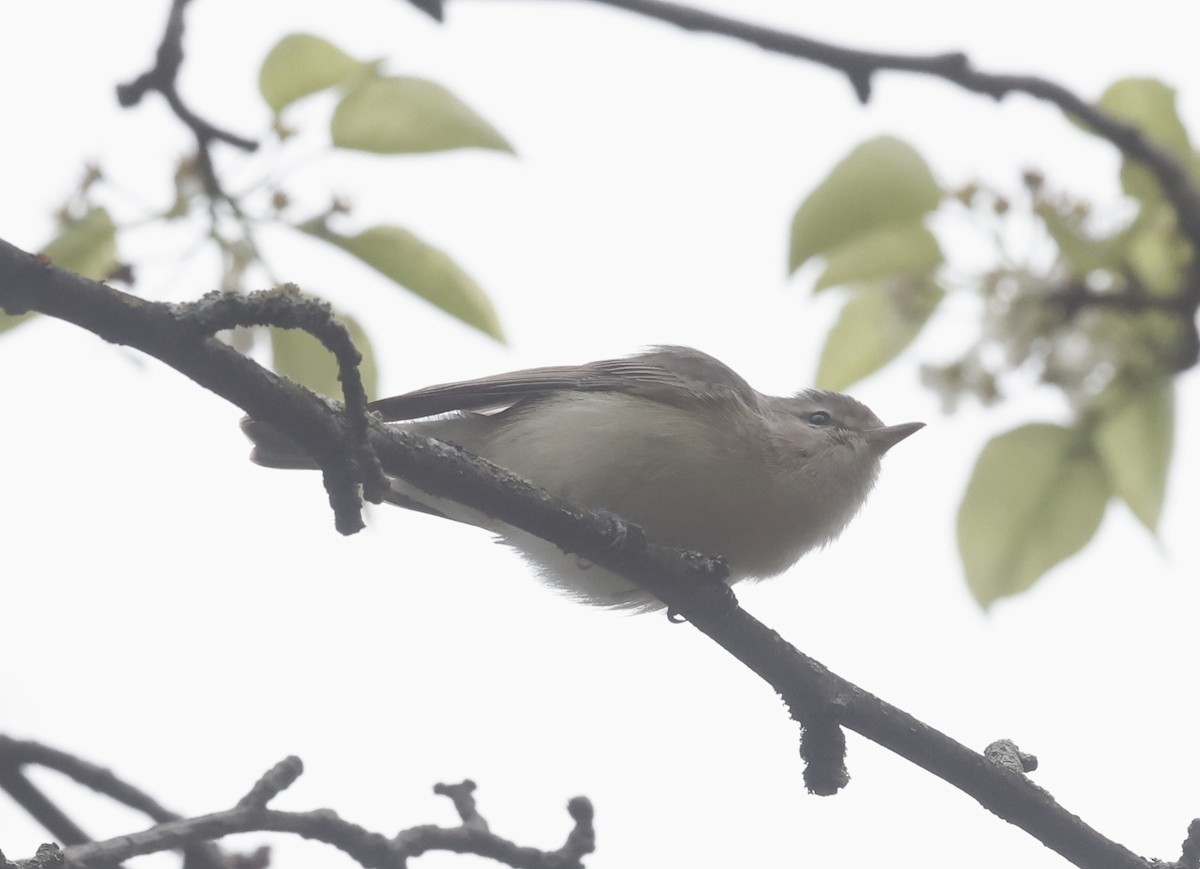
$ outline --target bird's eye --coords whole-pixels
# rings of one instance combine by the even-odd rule
[[[808,417],[808,422],[813,425],[818,426],[822,426],[829,425],[832,421],[831,415],[827,412],[822,410],[811,413]]]

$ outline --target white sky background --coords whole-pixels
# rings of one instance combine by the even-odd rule
[[[596,802],[599,849],[589,866],[894,865],[1055,868],[1066,862],[939,780],[851,734],[849,789],[830,799],[804,793],[794,727],[771,691],[689,627],[579,607],[539,587],[519,560],[474,530],[381,508],[355,538],[336,535],[317,475],[273,473],[249,465],[235,409],[161,366],[62,323],[38,322],[0,339],[5,458],[1,508],[5,650],[0,659],[0,731],[40,740],[109,767],[185,815],[230,807],[267,766],[293,752],[308,771],[275,805],[296,810],[326,806],[376,831],[454,819],[431,785],[471,777],[492,829],[523,844],[557,848],[569,827],[565,801],[580,793]],[[809,382],[836,304],[784,279],[787,222],[797,202],[854,143],[886,131],[914,141],[946,185],[979,178],[1015,189],[1021,168],[1039,165],[1056,185],[1111,203],[1117,159],[1045,106],[1016,96],[999,105],[931,79],[881,74],[870,106],[860,108],[844,79],[822,68],[583,3],[452,2],[444,29],[395,2],[196,2],[189,16],[183,95],[205,118],[253,136],[269,121],[255,89],[257,63],[283,33],[318,31],[354,54],[447,84],[514,142],[520,159],[478,152],[402,159],[322,154],[314,143],[284,184],[309,214],[332,188],[355,203],[354,227],[395,222],[448,249],[493,295],[511,340],[502,348],[386,284],[344,257],[277,231],[263,237],[277,275],[328,296],[369,323],[388,393],[504,369],[622,355],[649,343],[688,343],[718,355],[764,391],[791,392]],[[890,371],[853,390],[890,423],[923,418],[931,425],[888,457],[877,493],[841,540],[774,581],[738,590],[743,604],[809,655],[972,747],[1008,736],[1043,762],[1034,778],[1082,818],[1139,853],[1174,860],[1188,820],[1200,812],[1193,712],[1200,549],[1196,534],[1200,386],[1194,373],[1181,379],[1179,446],[1159,545],[1114,505],[1096,542],[1030,593],[980,614],[965,590],[953,546],[953,516],[972,462],[989,433],[1061,411],[1042,395],[946,419],[917,383],[917,363],[952,355],[971,321],[947,324]],[[0,31],[0,77],[8,132],[0,175],[0,237],[32,250],[52,235],[51,213],[93,158],[128,195],[105,200],[124,219],[168,202],[172,162],[189,140],[156,96],[132,112],[118,109],[112,91],[151,63],[168,2],[72,3],[23,4]],[[1178,2],[1113,5],[847,2],[804,7],[762,1],[706,5],[850,46],[903,51],[967,50],[982,69],[1044,74],[1092,97],[1119,76],[1151,73],[1181,88],[1181,113],[1200,134],[1194,33]],[[139,266],[139,291],[156,298],[190,299],[216,285],[211,257],[183,260],[181,235],[144,230],[124,252]],[[0,802],[0,846],[10,858],[29,856],[45,834]],[[75,816],[96,837],[137,829],[141,821],[84,801]],[[345,865],[332,850],[280,837],[276,866]],[[235,152],[217,149],[228,178],[256,178]],[[294,120],[319,127],[330,106],[317,100]],[[477,865],[472,859],[433,855],[420,866]]]

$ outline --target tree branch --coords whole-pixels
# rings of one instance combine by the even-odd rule
[[[6,792],[46,829],[57,840],[66,845],[84,844],[94,841],[56,805],[33,785],[24,774],[24,767],[34,765],[52,769],[97,793],[144,814],[157,823],[181,820],[181,816],[165,808],[147,794],[119,778],[110,771],[72,755],[35,742],[16,740],[0,734],[0,789]],[[220,853],[212,846],[201,843],[186,849],[185,856],[185,869],[227,869]]]
[[[1136,129],[1088,102],[1061,85],[1038,76],[986,73],[974,69],[965,53],[955,52],[926,55],[873,52],[847,48],[661,0],[590,0],[695,32],[704,32],[739,40],[772,52],[820,64],[844,73],[862,103],[869,101],[874,74],[883,71],[907,72],[936,77],[998,100],[1012,93],[1022,93],[1052,104],[1085,124],[1092,132],[1113,144],[1123,155],[1145,167],[1154,176],[1175,211],[1180,231],[1194,253],[1177,303],[1189,332],[1176,366],[1183,371],[1200,362],[1200,332],[1195,321],[1200,307],[1200,187],[1183,161]]]
[[[806,759],[818,761],[816,774],[805,772],[810,788],[826,794],[843,785],[841,726],[847,726],[961,789],[997,815],[1017,825],[1083,869],[1145,869],[1146,861],[1087,826],[1021,773],[997,764],[830,672],[739,608],[725,583],[725,565],[695,553],[681,553],[648,543],[639,529],[616,518],[579,509],[536,488],[519,477],[446,444],[390,429],[373,418],[366,420],[366,446],[377,455],[381,469],[426,490],[477,509],[628,578],[655,595],[750,668],[782,696],[794,716],[818,742],[801,746]],[[135,347],[165,362],[269,424],[289,433],[342,485],[355,486],[367,466],[351,457],[363,449],[349,435],[344,413],[297,386],[274,376],[209,335],[210,322],[189,315],[190,308],[147,302],[90,282],[0,241],[0,305],[16,311],[35,309],[76,323],[107,339]],[[294,831],[295,821],[251,806],[238,809],[237,824],[267,823],[268,828]],[[193,822],[228,832],[229,812]],[[372,852],[371,860],[384,860],[386,852]],[[266,315],[256,308],[252,319]],[[111,859],[126,859],[122,850]]]
[[[591,803],[584,797],[574,797],[567,806],[575,825],[561,849],[549,851],[520,846],[491,832],[473,804],[473,782],[435,785],[434,792],[452,798],[464,823],[454,827],[423,825],[407,829],[390,838],[339,818],[333,811],[284,812],[267,809],[268,802],[292,784],[303,773],[303,765],[297,757],[288,757],[266,772],[234,808],[186,820],[174,815],[145,831],[100,842],[73,843],[56,856],[39,848],[38,865],[80,869],[114,865],[132,857],[183,848],[190,854],[207,853],[215,857],[208,865],[223,867],[228,864],[210,842],[238,832],[289,832],[337,847],[366,868],[405,869],[408,858],[432,851],[476,854],[519,869],[582,869],[581,857],[595,850]],[[47,765],[105,784],[106,790],[127,795],[135,792],[143,802],[156,803],[110,773],[76,757],[39,744],[0,736],[0,769],[18,769],[23,765],[48,761]]]
[[[181,306],[150,302],[53,266],[46,258],[26,253],[0,239],[0,306],[12,314],[35,310],[75,324],[112,343],[134,347],[162,361],[256,417],[289,419],[288,431],[300,432],[294,437],[321,464],[338,528],[344,534],[363,528],[359,485],[377,492],[384,483],[370,473],[370,465],[361,470],[355,452],[346,450],[345,419],[312,393],[258,365],[212,335],[213,331],[234,323],[233,315],[221,309],[235,295],[209,294],[207,303]],[[261,294],[249,300],[252,307],[243,311],[243,323],[252,322],[256,312],[251,308],[270,294]]]
[[[85,843],[91,841],[90,837],[63,811],[29,780],[20,766],[5,764],[0,765],[0,791],[3,791],[56,839],[68,845]]]
[[[225,130],[201,118],[187,106],[178,92],[177,79],[184,57],[182,42],[184,31],[184,11],[190,0],[173,0],[164,33],[156,54],[155,65],[132,81],[117,87],[118,102],[125,108],[136,106],[149,91],[160,92],[174,113],[192,132],[197,144],[197,165],[206,188],[210,193],[226,199],[222,191],[213,165],[210,146],[213,141],[222,141],[242,150],[253,152],[259,147],[257,142]]]
[[[846,48],[661,0],[590,0],[696,32],[705,32],[725,36],[758,46],[766,50],[828,66],[845,74],[863,103],[870,99],[872,77],[879,71],[903,71],[937,77],[998,100],[1012,93],[1023,93],[1051,103],[1080,120],[1130,158],[1144,165],[1156,177],[1178,214],[1181,230],[1195,250],[1200,250],[1200,190],[1187,169],[1175,156],[1142,134],[1136,127],[1126,124],[1089,103],[1057,83],[1035,76],[986,73],[975,70],[966,55],[958,51],[927,56],[874,52]],[[1200,285],[1192,290],[1200,297]]]
[[[1182,846],[1180,860],[1178,861],[1179,869],[1200,869],[1200,819],[1194,819],[1188,827],[1187,834]]]
[[[34,857],[29,859],[12,862],[6,859],[2,851],[0,853],[0,869],[60,869],[64,866],[65,858],[61,849],[56,844],[44,844],[39,846]]]
[[[385,484],[381,471],[476,508],[627,577],[658,596],[773,687],[805,728],[806,783],[817,793],[832,793],[845,784],[843,725],[850,728],[958,787],[999,816],[1020,827],[1080,867],[1146,867],[1146,861],[1087,826],[1008,762],[996,763],[835,675],[739,608],[724,583],[725,565],[694,553],[679,553],[649,544],[635,526],[575,508],[492,465],[446,445],[389,430],[367,416],[348,343],[316,310],[280,323],[278,293],[243,297],[212,296],[188,307],[156,304],[92,283],[0,242],[0,303],[13,312],[36,310],[76,323],[107,340],[139,348],[295,438],[322,467],[339,530],[347,534],[360,527],[358,486],[365,486],[370,498]],[[164,822],[140,834],[94,845],[25,778],[19,764],[0,764],[0,785],[26,798],[22,802],[69,843],[69,862],[94,865],[250,830],[284,830],[334,844],[366,866],[403,866],[405,858],[435,848],[492,856],[514,866],[572,866],[594,847],[590,804],[580,798],[569,806],[577,827],[562,850],[546,855],[494,837],[474,806],[472,783],[438,787],[455,801],[463,825],[448,831],[435,827],[415,827],[390,840],[343,821],[331,812],[287,813],[269,810],[266,803],[300,774],[299,762],[291,758],[270,773],[232,810],[189,820],[179,819],[105,771],[75,766],[75,774],[102,791]],[[690,30],[720,34],[844,72],[861,101],[869,101],[874,73],[887,70],[933,75],[995,99],[1020,92],[1051,103],[1080,120],[1154,175],[1176,212],[1181,233],[1200,252],[1200,190],[1178,159],[1134,128],[1111,117],[1056,83],[1037,77],[981,73],[960,52],[921,56],[852,50],[658,0],[594,0]],[[350,408],[345,412],[266,371],[213,337],[223,327],[271,322],[317,333],[340,358]],[[209,151],[212,140],[253,151],[257,143],[218,128],[190,111],[177,93],[186,0],[175,0],[153,68],[117,90],[122,105],[133,106],[150,90],[158,90],[196,138],[201,170],[211,191],[220,192]],[[1200,257],[1195,257],[1187,287],[1170,305],[1194,316],[1200,301]],[[1077,293],[1062,299],[1065,305],[1127,306],[1133,302]],[[1184,847],[1184,863],[1195,866],[1200,825],[1194,823]],[[35,762],[72,766],[43,752]]]

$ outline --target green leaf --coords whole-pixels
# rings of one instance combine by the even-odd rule
[[[941,190],[926,162],[913,147],[895,137],[883,136],[864,142],[843,159],[798,207],[793,218],[790,238],[789,273],[793,272],[812,256],[830,251],[873,230],[890,225],[912,225],[939,205]]]
[[[378,153],[415,153],[441,151],[462,148],[484,148],[512,153],[513,149],[497,130],[444,87],[428,80],[409,77],[390,77],[366,80],[345,95],[335,110],[331,123],[333,143],[340,147]]]
[[[814,286],[814,291],[849,283],[858,283],[887,278],[921,277],[930,273],[945,260],[935,237],[922,223],[884,226],[849,241],[827,253],[824,271]]]
[[[294,33],[285,36],[269,51],[259,71],[259,89],[265,101],[277,115],[287,106],[304,97],[339,84],[352,76],[370,68],[369,64],[356,60],[322,37],[304,33]]]
[[[1156,532],[1164,501],[1169,467],[1173,453],[1175,396],[1172,380],[1165,378],[1156,383],[1116,387],[1114,395],[1103,402],[1106,406],[1093,433],[1093,442],[1107,473],[1113,489],[1151,533]]]
[[[1061,256],[1074,275],[1085,275],[1098,269],[1117,269],[1122,263],[1130,238],[1129,230],[1123,230],[1107,237],[1093,238],[1084,232],[1078,219],[1073,219],[1059,212],[1051,204],[1041,203],[1035,207],[1035,211],[1042,220],[1049,234],[1059,248]]]
[[[36,312],[28,312],[17,315],[11,315],[0,309],[0,334],[12,329],[33,318]]]
[[[1118,118],[1134,126],[1179,157],[1187,160],[1191,155],[1191,148],[1187,131],[1179,117],[1176,104],[1177,91],[1159,79],[1131,77],[1115,82],[1106,89],[1098,102],[1099,107]]]
[[[1147,77],[1131,77],[1115,81],[1104,91],[1096,102],[1097,107],[1121,121],[1137,127],[1158,140],[1162,144],[1174,151],[1188,139],[1186,128],[1179,119],[1175,108],[1176,90],[1161,80]],[[1064,110],[1068,120],[1081,129],[1094,134],[1096,129],[1077,114]]]
[[[65,225],[59,235],[48,243],[40,252],[58,266],[97,281],[107,279],[118,266],[116,247],[116,227],[107,211],[102,208],[92,208],[81,218]]]
[[[342,398],[335,357],[314,337],[304,330],[271,327],[269,331],[273,354],[274,370],[324,395],[336,398]],[[377,396],[377,371],[371,342],[358,321],[346,314],[337,312],[337,319],[346,326],[355,345],[362,355],[359,371],[368,399]]]
[[[1096,534],[1110,493],[1105,470],[1085,439],[1076,431],[1051,424],[1030,424],[993,438],[981,452],[958,512],[958,545],[969,588],[984,609],[999,598],[1024,591],[1059,562],[1079,551]]]
[[[1187,131],[1178,115],[1175,89],[1159,80],[1151,78],[1127,78],[1116,82],[1106,89],[1098,103],[1099,107],[1120,119],[1135,126],[1151,139],[1168,150],[1186,164],[1192,160],[1192,151]],[[1159,201],[1163,198],[1160,186],[1148,170],[1134,161],[1126,159],[1122,161],[1121,178],[1123,188],[1127,194],[1145,202]]]
[[[916,280],[877,282],[855,289],[853,295],[844,307],[826,339],[820,359],[816,381],[818,388],[840,391],[881,368],[902,352],[917,336],[944,296],[942,288],[930,278]]]
[[[50,259],[55,265],[96,281],[107,279],[117,269],[116,227],[107,211],[97,207],[90,210],[80,218],[64,223],[58,236],[41,249],[40,254]],[[0,310],[0,333],[10,330],[31,319],[36,312],[28,312],[12,316]]]
[[[430,302],[447,313],[502,342],[504,337],[498,317],[490,301],[478,284],[441,250],[421,240],[407,230],[393,226],[376,226],[352,236],[342,235],[331,230],[321,222],[308,222],[297,228],[343,249],[405,288]]]
[[[1173,210],[1164,206],[1156,207],[1150,206],[1143,209],[1138,232],[1132,236],[1126,255],[1128,268],[1132,271],[1140,286],[1152,295],[1163,297],[1175,296],[1180,290],[1193,254],[1190,246],[1178,232]]]

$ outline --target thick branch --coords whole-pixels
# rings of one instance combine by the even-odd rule
[[[1144,869],[1146,862],[1084,824],[1024,776],[998,765],[826,670],[736,606],[723,580],[727,572],[721,562],[648,544],[638,529],[613,518],[581,510],[478,458],[441,443],[392,430],[371,419],[366,435],[384,470],[426,490],[473,507],[627,577],[659,597],[780,692],[798,720],[815,720],[826,738],[829,723],[845,725],[962,789],[994,813],[1017,825],[1083,869]],[[344,456],[355,453],[339,410],[267,372],[211,337],[193,321],[180,320],[179,307],[148,302],[74,276],[0,241],[0,303],[12,311],[39,310],[81,325],[109,340],[136,347],[166,362],[269,424],[293,434],[322,466],[338,466],[352,482],[359,465]],[[285,823],[268,813],[257,819],[265,823]]]
[[[631,579],[658,596],[773,687],[794,711],[832,708],[832,719],[889,749],[968,793],[995,814],[1023,829],[1078,866],[1088,869],[1146,869],[1146,861],[1089,827],[1022,774],[988,761],[981,755],[838,676],[801,652],[740,608],[727,606],[705,594],[697,595],[666,550],[651,545],[628,547],[622,540],[614,544],[595,534],[577,509],[480,460],[443,445],[392,432],[382,435],[391,441],[377,441],[378,431],[371,433],[385,471],[398,474],[415,485],[476,508]],[[422,460],[430,451],[461,459],[464,466],[448,479],[437,465]]]
[[[254,363],[210,334],[216,325],[209,309],[194,307],[189,312],[179,306],[150,302],[53,266],[48,260],[22,251],[0,239],[0,305],[13,315],[33,310],[71,322],[112,343],[134,347],[162,361],[254,416],[290,420],[289,430],[322,465],[339,529],[348,534],[362,527],[358,487],[364,481],[351,453],[347,453],[341,418],[312,393]]]

